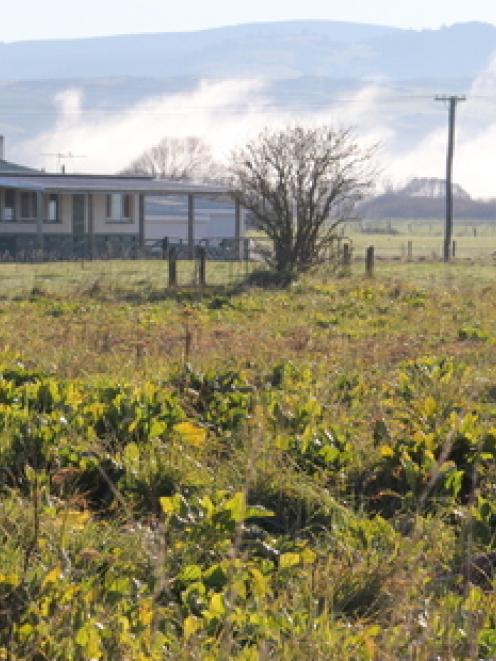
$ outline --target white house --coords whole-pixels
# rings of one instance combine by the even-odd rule
[[[238,253],[244,233],[242,211],[230,198],[228,188],[219,185],[159,180],[144,176],[53,174],[43,172],[5,161],[4,140],[0,135],[0,258],[4,255],[13,257],[40,250],[58,257],[74,255],[99,257],[138,254],[152,244],[167,237],[172,241],[181,241],[189,256],[194,256],[196,245],[201,241],[207,242],[219,239],[231,239]]]

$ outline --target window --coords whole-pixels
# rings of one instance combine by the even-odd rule
[[[107,219],[117,220],[121,220],[121,198],[120,194],[108,194],[107,197],[107,209],[106,213]]]
[[[3,220],[8,221],[15,221],[15,191],[12,189],[6,189],[4,195]]]
[[[106,201],[106,215],[108,220],[120,222],[123,221],[128,221],[132,219],[132,194],[108,194]]]
[[[122,198],[122,202],[123,218],[127,219],[131,219],[132,217],[132,196],[129,194],[125,194]]]
[[[30,192],[21,192],[20,197],[20,217],[23,219],[33,219],[37,217],[37,194]]]
[[[46,221],[52,223],[56,223],[60,221],[59,208],[59,196],[56,194],[50,194],[48,198],[47,205],[47,216]]]

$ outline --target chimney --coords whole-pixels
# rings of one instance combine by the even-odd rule
[[[5,160],[5,140],[3,135],[0,135],[0,160]]]

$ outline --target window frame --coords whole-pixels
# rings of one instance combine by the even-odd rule
[[[44,222],[48,224],[57,224],[62,222],[61,217],[61,201],[59,193],[49,193],[46,199],[46,210]],[[56,204],[55,205],[55,215],[52,219],[51,215],[52,203]]]
[[[1,216],[1,222],[16,222],[17,210],[16,190],[12,188],[5,188],[2,195]],[[11,204],[7,205],[7,194],[12,195]],[[7,217],[6,213],[7,209],[11,211],[11,216]]]
[[[107,193],[105,198],[106,210],[106,223],[130,223],[134,222],[133,214],[134,206],[133,208],[134,196],[130,193]]]
[[[36,192],[30,191],[19,191],[19,207],[18,220],[26,222],[32,222],[38,219],[38,196]],[[28,201],[25,208],[24,207],[24,201]],[[28,213],[24,214],[25,209]]]

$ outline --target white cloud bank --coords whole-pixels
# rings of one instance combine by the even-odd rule
[[[109,173],[120,171],[146,149],[157,143],[165,136],[185,137],[191,135],[202,136],[212,147],[217,158],[225,159],[231,149],[241,144],[267,126],[281,126],[296,121],[311,123],[331,122],[340,125],[353,125],[360,139],[369,144],[380,142],[379,163],[386,178],[399,184],[414,176],[443,177],[446,157],[447,117],[433,100],[425,99],[427,113],[438,112],[439,128],[428,133],[413,148],[405,150],[401,145],[402,134],[398,122],[398,109],[387,101],[391,93],[384,81],[366,86],[357,94],[327,108],[303,111],[301,102],[298,109],[276,109],[269,97],[267,84],[262,80],[203,81],[193,92],[149,98],[125,110],[86,110],[81,90],[69,89],[57,96],[58,117],[54,128],[16,146],[18,160],[52,170],[55,162],[42,154],[62,152],[85,156],[84,160],[68,161],[69,170]],[[496,108],[496,58],[475,81],[470,94],[473,98],[460,106],[456,146],[455,179],[474,195],[484,197],[496,197],[496,120],[487,97],[494,97],[492,104]]]
[[[487,68],[475,79],[467,95],[466,101],[458,105],[457,114],[454,171],[454,179],[476,197],[496,199],[496,57],[494,57]],[[447,107],[443,127],[431,132],[412,150],[399,154],[393,151],[389,151],[387,170],[388,174],[392,179],[406,180],[412,176],[444,177],[446,162],[448,116]]]
[[[156,144],[165,136],[187,137],[192,135],[201,136],[212,145],[217,155],[221,157],[235,144],[242,140],[252,132],[260,129],[267,124],[270,112],[263,109],[268,104],[263,95],[264,85],[262,81],[228,81],[202,82],[194,92],[156,97],[145,100],[125,110],[110,111],[85,109],[82,91],[70,88],[56,97],[59,114],[54,128],[18,145],[16,151],[22,161],[53,169],[53,161],[42,155],[61,152],[85,156],[84,161],[68,165],[90,172],[112,173],[121,170],[146,149]],[[284,122],[288,117],[280,116],[279,121]]]

